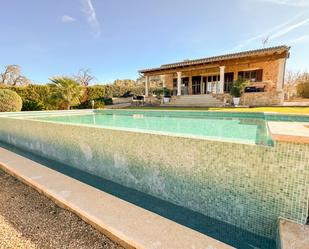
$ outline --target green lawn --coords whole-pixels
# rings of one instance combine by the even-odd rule
[[[230,107],[214,108],[216,107],[204,108],[178,107],[160,107],[142,106],[140,107],[129,107],[126,109],[132,109],[153,110],[184,110],[205,111],[224,111],[229,112],[227,111],[236,112],[275,112],[279,113],[296,114],[309,114],[309,107],[254,107],[250,108],[244,107]]]

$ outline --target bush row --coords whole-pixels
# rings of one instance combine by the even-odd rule
[[[136,95],[143,95],[145,92],[144,86],[121,86],[113,84],[114,85],[101,85],[89,86],[85,88],[85,92],[80,105],[73,107],[78,109],[87,108],[91,108],[91,101],[95,99],[95,108],[101,108],[105,105],[112,104],[112,97],[118,97]],[[42,110],[54,110],[59,108],[51,99],[51,88],[47,85],[36,85],[32,84],[27,86],[18,86],[14,87],[5,85],[0,85],[0,88],[4,88],[9,89],[14,91],[21,97],[23,102],[22,109],[23,111]],[[155,92],[157,89],[150,89],[150,92]]]

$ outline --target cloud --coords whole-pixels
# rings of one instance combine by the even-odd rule
[[[87,20],[88,23],[91,28],[92,33],[95,37],[99,37],[101,33],[100,26],[96,16],[96,12],[91,0],[82,0],[83,7],[82,10],[86,16]]]
[[[292,40],[288,41],[288,44],[295,44],[299,43],[308,42],[309,44],[309,35],[305,35],[301,36]]]
[[[261,0],[259,1],[269,2],[274,4],[285,5],[299,7],[304,7],[309,6],[309,1],[307,0]]]
[[[295,29],[299,28],[307,24],[308,22],[309,24],[309,18],[305,19],[295,24],[293,24],[289,26],[284,27],[283,29],[279,30],[274,34],[269,37],[270,40],[273,40],[278,38],[294,30]]]
[[[265,32],[259,34],[240,42],[239,44],[234,47],[231,51],[235,51],[239,50],[255,41],[264,39],[268,37],[269,37],[269,40],[272,36],[279,37],[283,33],[287,34],[286,33],[291,31],[291,30],[296,28],[300,26],[294,27],[295,25],[296,24],[292,25],[292,23],[293,23],[303,15],[303,13],[301,13],[297,15],[286,21],[275,26],[271,28]],[[275,32],[276,32],[274,35],[270,35]],[[271,38],[273,39],[274,39],[274,37]],[[303,22],[302,20],[301,24]]]
[[[65,15],[61,17],[61,22],[65,22],[63,23],[70,22],[75,22],[76,20],[76,19],[68,15]]]

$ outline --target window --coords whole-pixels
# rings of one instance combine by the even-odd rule
[[[238,74],[238,78],[241,79],[248,80],[252,82],[261,82],[263,79],[263,70],[261,69],[257,70],[245,71],[239,71]]]
[[[173,79],[173,88],[177,88],[177,78],[175,79]]]
[[[188,87],[189,83],[189,77],[186,77],[182,79],[182,84],[184,87]]]

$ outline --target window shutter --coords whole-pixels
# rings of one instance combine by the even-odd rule
[[[263,80],[263,70],[261,69],[257,70],[256,71],[256,78],[257,82],[262,82]]]

